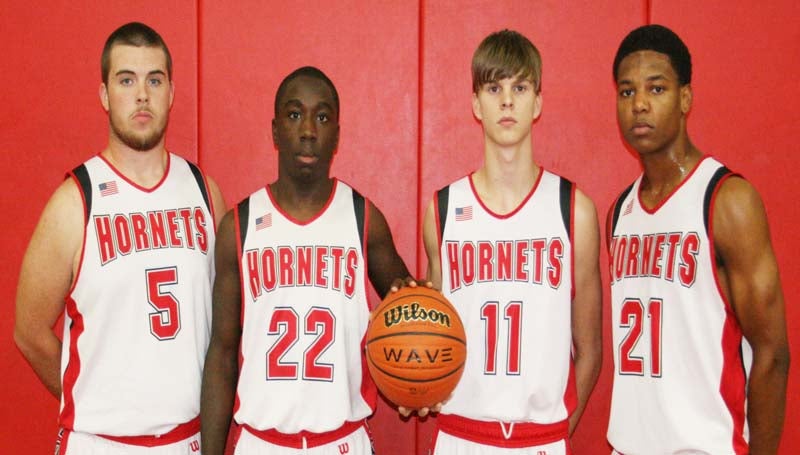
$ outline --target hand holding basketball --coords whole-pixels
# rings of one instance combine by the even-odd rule
[[[396,405],[409,409],[432,407],[448,398],[462,376],[466,355],[466,341],[463,326],[455,309],[440,292],[426,287],[403,287],[388,295],[374,311],[366,335],[366,354],[369,371],[377,387],[385,397]]]

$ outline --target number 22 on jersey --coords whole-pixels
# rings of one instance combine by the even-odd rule
[[[335,317],[329,308],[314,307],[310,309],[302,320],[292,307],[275,307],[268,328],[268,335],[277,335],[277,339],[266,353],[266,380],[294,380],[299,379],[321,381],[333,381],[334,365],[317,362],[319,358],[334,342],[335,324]],[[295,362],[284,361],[284,356],[292,349],[303,349],[302,366]],[[317,335],[308,346],[296,346],[299,338],[301,328],[306,335]],[[298,377],[298,369],[302,369],[302,378]]]
[[[619,327],[629,330],[621,342],[619,348],[619,373],[623,375],[644,375],[644,357],[631,354],[642,336],[646,325],[649,331],[650,347],[649,353],[650,361],[650,377],[661,377],[662,373],[661,366],[661,345],[662,332],[661,328],[662,314],[662,299],[652,298],[646,304],[639,299],[629,298],[623,302],[620,313]],[[649,323],[645,324],[645,314]]]

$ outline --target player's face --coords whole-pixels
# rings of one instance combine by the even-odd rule
[[[292,177],[308,181],[312,181],[328,177],[333,157],[338,143],[339,131],[339,124],[332,91],[326,83],[316,78],[305,76],[299,76],[289,82],[278,102],[278,109],[276,117],[272,123],[273,142],[278,151],[280,172]]]
[[[691,89],[689,85],[681,86],[676,72],[667,55],[649,50],[634,52],[625,57],[619,65],[617,84],[617,116],[620,129],[626,141],[639,153],[650,153],[669,149],[685,132],[685,118],[691,106]]]
[[[535,93],[535,83],[530,79],[514,77],[486,83],[481,86],[478,92],[473,94],[473,114],[482,122],[486,140],[498,146],[505,147],[512,147],[530,139],[530,134],[533,121],[537,119],[541,112],[542,102],[541,93]]]
[[[112,140],[118,141],[135,150],[144,151],[150,150],[163,142],[174,92],[168,76],[166,55],[162,49],[157,47],[140,47],[125,45],[116,45],[111,50],[108,80],[107,84],[102,84],[100,90],[101,102],[108,113]]]

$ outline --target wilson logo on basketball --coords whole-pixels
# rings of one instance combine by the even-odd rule
[[[387,328],[397,324],[418,321],[429,321],[447,327],[451,327],[450,315],[444,312],[430,309],[423,308],[418,302],[414,302],[409,305],[400,305],[389,309],[384,312],[384,323]]]

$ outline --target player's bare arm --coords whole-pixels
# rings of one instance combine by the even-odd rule
[[[750,434],[750,454],[776,454],[783,426],[789,361],[784,305],[776,259],[772,248],[766,215],[762,200],[753,187],[744,179],[733,177],[725,181],[719,191],[714,208],[712,230],[722,284],[744,334],[753,349],[753,362],[748,384],[747,409]]]
[[[62,343],[54,332],[53,327],[64,310],[66,296],[72,284],[83,239],[84,213],[82,198],[74,181],[68,178],[57,189],[47,204],[35,229],[22,263],[16,298],[16,313],[14,337],[17,345],[42,382],[55,397],[59,398],[61,394],[60,367]]]
[[[233,209],[224,216],[220,225],[217,237],[215,251],[216,275],[213,291],[212,320],[212,332],[203,375],[201,399],[201,433],[203,454],[223,455],[232,416],[236,384],[238,377],[238,356],[241,333],[240,319],[241,313],[241,294],[236,237],[236,226]]]
[[[217,183],[211,178],[207,176],[206,178],[211,196],[212,208],[215,221],[215,226],[218,228],[227,210],[225,201]]]
[[[579,190],[576,190],[575,201],[574,242],[574,283],[575,293],[572,303],[572,332],[575,375],[578,403],[569,420],[570,435],[574,431],[598,377],[602,361],[602,294],[599,258],[600,235],[596,210],[592,201]]]
[[[416,286],[416,282],[411,276],[406,265],[397,252],[388,223],[379,209],[374,204],[369,203],[367,244],[368,266],[368,276],[378,294],[383,298],[393,289],[405,285]]]
[[[441,270],[439,260],[438,239],[433,202],[431,202],[425,214],[423,221],[423,241],[425,248],[428,261],[427,276],[428,281],[434,289],[441,289]],[[424,417],[431,412],[437,413],[441,410],[443,403],[438,403],[431,408],[411,409],[403,407],[398,407],[398,411],[404,418],[409,416],[416,411],[419,417]]]

